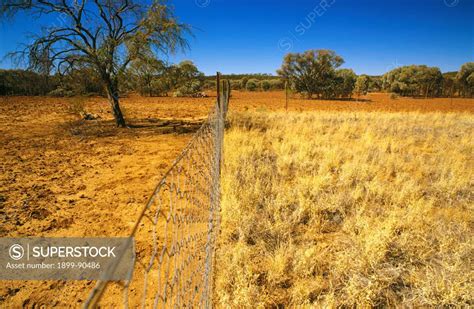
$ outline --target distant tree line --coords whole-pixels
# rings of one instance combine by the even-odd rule
[[[178,64],[167,65],[162,61],[152,58],[142,61],[132,63],[129,73],[128,90],[136,91],[145,96],[168,96],[171,92],[174,96],[181,97],[187,96],[191,97],[200,95],[203,89],[204,83],[204,73],[200,72],[193,62],[189,61],[184,61]]]
[[[424,97],[474,97],[474,62],[463,64],[458,72],[441,73],[440,68],[423,65],[410,65],[396,68],[381,76],[356,75],[353,70],[339,68],[345,61],[332,50],[311,50],[303,53],[287,54],[277,77],[269,74],[235,74],[226,76],[230,81],[232,89],[247,91],[262,91],[283,90],[287,82],[292,91],[303,94],[309,98],[334,99],[358,97],[369,92],[385,91],[403,96]],[[160,96],[195,97],[203,95],[203,90],[216,89],[215,76],[206,76],[190,61],[184,61],[178,64],[168,64],[153,57],[142,57],[133,61],[124,73],[118,76],[121,93],[136,92],[143,96]],[[0,70],[0,95],[44,95],[59,96],[90,95],[106,95],[101,79],[93,68],[82,66],[64,75],[50,75],[21,70]]]
[[[457,73],[442,74],[439,68],[420,65],[403,66],[390,71],[381,77],[363,75],[357,76],[352,70],[339,68],[344,62],[343,58],[337,55],[333,50],[310,50],[303,53],[291,53],[285,56],[281,69],[277,71],[280,77],[289,83],[294,91],[302,94],[310,98],[314,97],[324,99],[349,98],[354,94],[359,96],[370,91],[385,91],[404,96],[425,97],[455,96],[466,97],[472,97],[474,93],[474,63],[470,62],[463,65]]]
[[[146,59],[139,59],[131,63],[130,67],[122,74],[118,76],[120,88],[120,93],[136,92],[143,96],[199,96],[203,90],[204,82],[204,76],[191,61],[184,61],[178,64],[168,65],[154,57]],[[95,69],[84,67],[73,70],[66,75],[54,74],[56,75],[41,74],[36,72],[24,70],[0,70],[0,95],[46,95],[62,97],[73,96],[89,96],[94,95],[107,96],[102,82]]]
[[[45,95],[54,89],[58,83],[58,79],[53,76],[46,76],[31,71],[19,70],[0,70],[0,95],[25,95],[30,96]]]
[[[396,68],[382,76],[382,86],[383,90],[404,96],[423,97],[452,97],[456,96],[472,98],[474,94],[474,62],[470,62],[462,65],[459,71],[442,74],[439,68],[435,67],[429,67],[425,65],[413,65]]]

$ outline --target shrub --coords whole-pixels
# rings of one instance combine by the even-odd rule
[[[206,89],[215,89],[216,87],[216,81],[214,80],[206,80],[204,83],[203,88]]]
[[[170,89],[169,84],[165,81],[167,80],[159,79],[155,79],[151,81],[152,95],[161,96],[167,96]]]
[[[70,90],[67,90],[63,88],[58,88],[54,90],[53,90],[48,93],[49,96],[56,97],[70,97],[74,96],[74,92]]]
[[[230,80],[231,88],[233,90],[240,90],[241,88],[241,81],[237,80]]]
[[[399,98],[399,95],[395,93],[391,93],[390,95],[390,99],[395,100]]]
[[[278,79],[271,79],[273,80],[269,80],[270,85],[272,90],[280,90],[284,89],[284,82],[282,80]]]
[[[241,79],[240,82],[240,88],[242,89],[246,89],[246,86],[249,79],[246,77],[245,77]]]
[[[259,81],[255,79],[250,79],[246,84],[246,90],[251,91],[256,91],[258,87]]]
[[[271,85],[269,81],[267,80],[263,80],[261,83],[261,87],[263,91],[269,91],[271,89]]]
[[[189,82],[182,86],[178,88],[176,92],[174,94],[175,97],[194,97],[199,96],[202,90],[202,84],[199,80],[196,80]]]

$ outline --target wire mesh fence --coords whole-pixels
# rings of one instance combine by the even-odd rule
[[[115,307],[120,299],[124,307],[161,308],[177,307],[181,308],[212,307],[212,293],[215,246],[220,222],[220,172],[222,157],[224,128],[230,94],[230,84],[223,83],[221,92],[220,81],[218,76],[218,100],[201,127],[158,184],[135,224],[130,236],[135,238],[136,254],[135,267],[132,279],[126,282],[99,281],[89,295],[84,307],[89,308],[100,306]]]

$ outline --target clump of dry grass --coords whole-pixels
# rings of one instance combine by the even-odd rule
[[[470,114],[450,114],[321,112],[300,114],[294,113],[245,113],[232,116],[230,129],[225,138],[225,164],[223,176],[222,232],[217,256],[216,303],[224,307],[322,306],[432,306],[441,305],[468,306],[473,304],[472,264],[473,248],[473,137],[474,119]]]

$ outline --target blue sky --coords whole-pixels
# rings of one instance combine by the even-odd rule
[[[346,60],[344,67],[351,68],[358,74],[381,74],[397,66],[413,64],[423,64],[440,67],[442,71],[455,71],[465,62],[474,61],[474,0],[267,0],[169,0],[180,20],[193,26],[195,37],[190,39],[191,50],[170,57],[169,60],[175,62],[185,59],[193,60],[202,71],[209,75],[219,71],[225,73],[274,73],[280,66],[284,55],[289,52],[300,52],[310,49],[333,49]],[[34,32],[44,20],[35,21],[25,14],[17,16],[13,21],[0,23],[0,54],[2,58],[9,51],[16,49],[18,44],[27,42],[26,32]],[[7,59],[0,63],[1,68],[12,68],[11,62]]]

